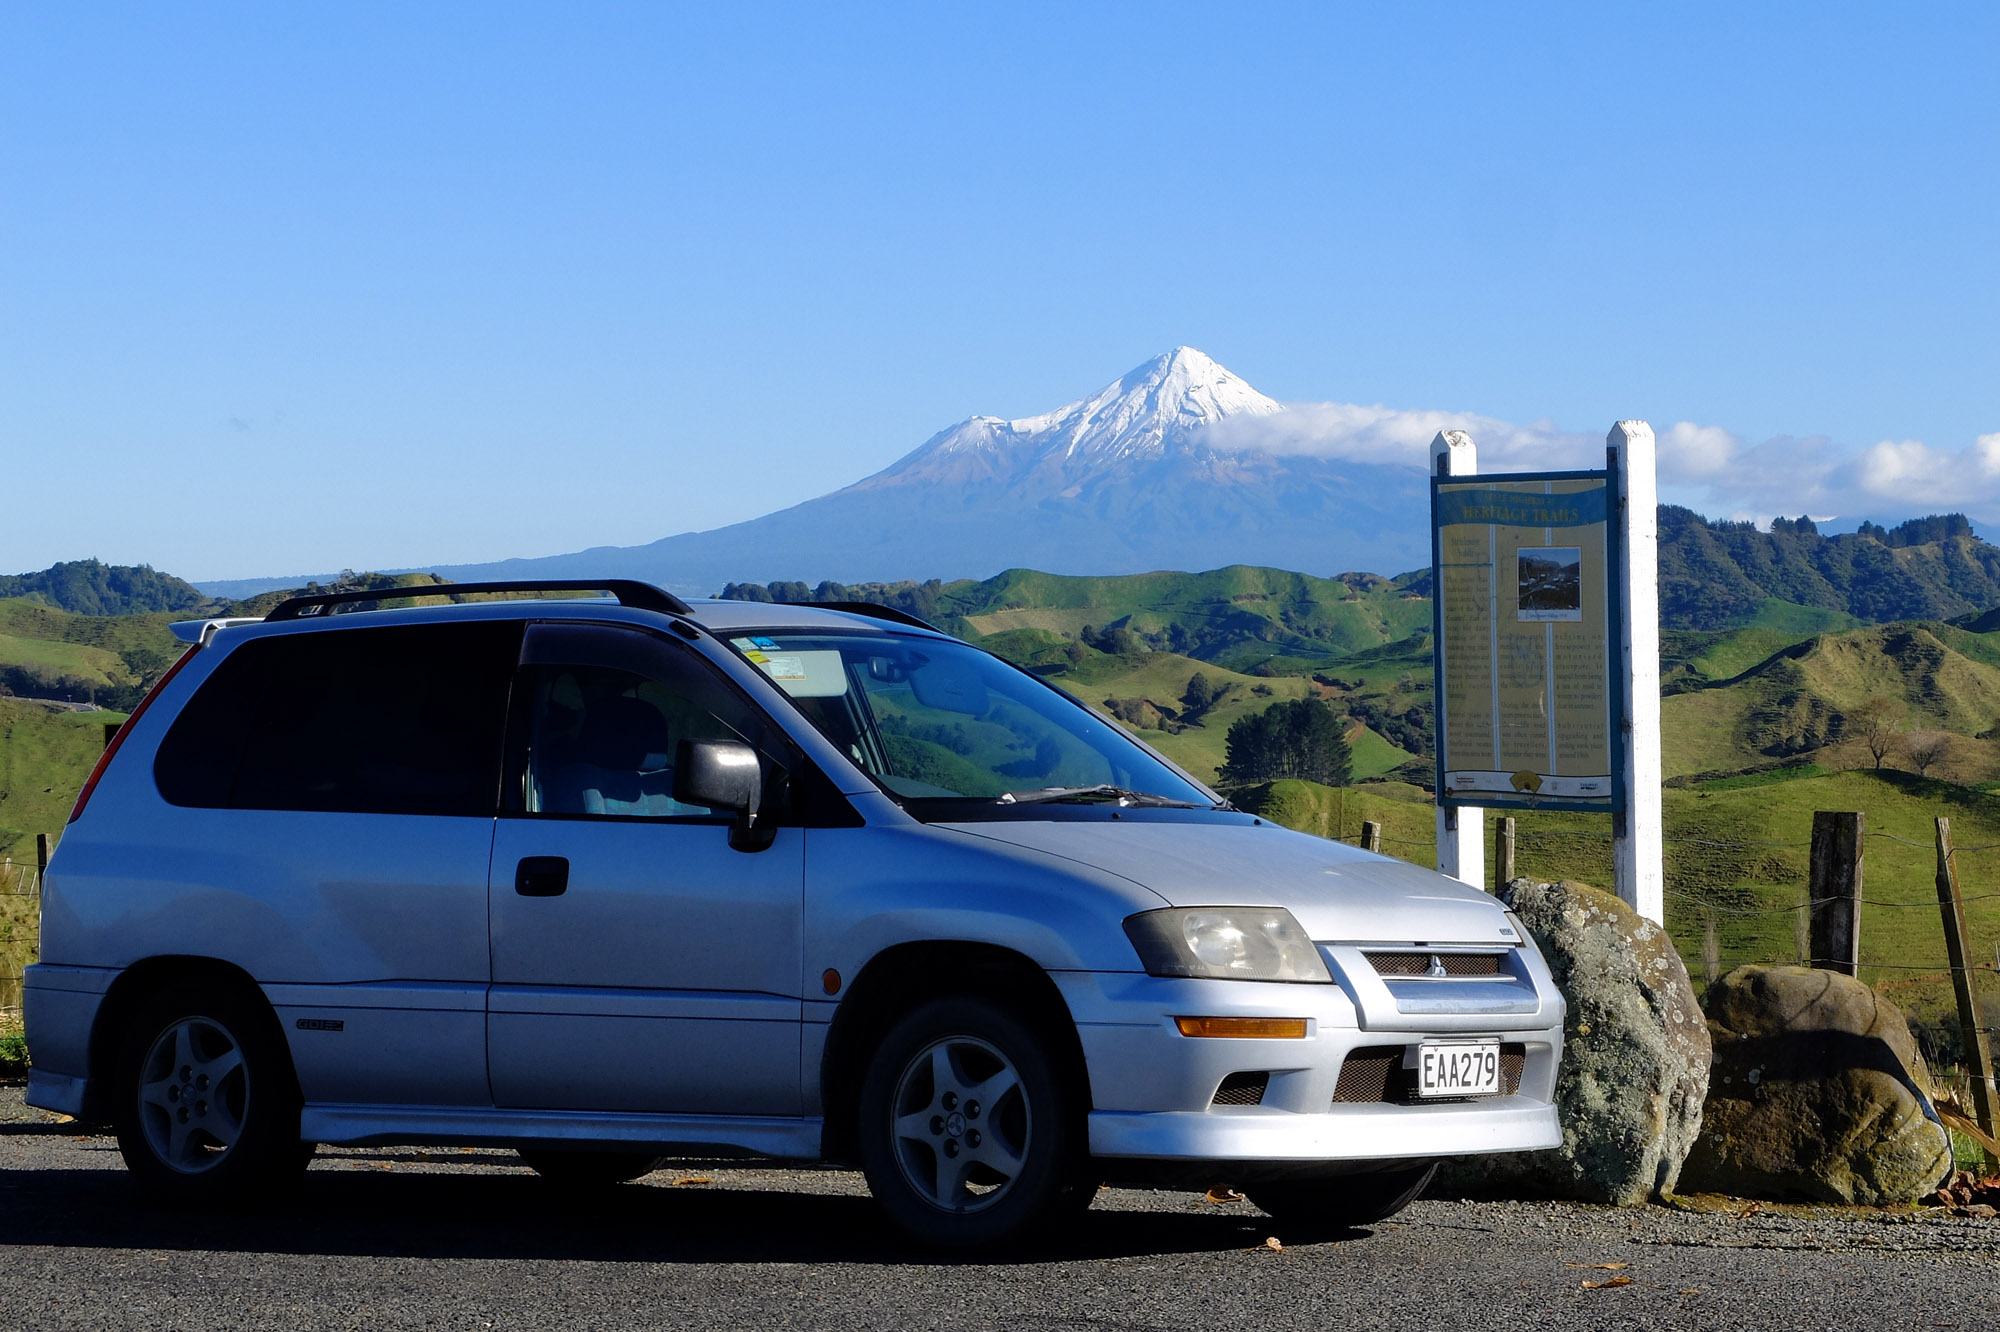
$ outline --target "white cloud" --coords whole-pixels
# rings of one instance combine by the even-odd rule
[[[1689,483],[1724,474],[1733,466],[1742,448],[1741,441],[1721,427],[1699,425],[1682,420],[1656,435],[1659,470],[1662,480]]]
[[[1545,419],[1522,426],[1472,413],[1392,409],[1384,406],[1331,403],[1292,403],[1275,416],[1231,416],[1211,426],[1204,439],[1217,447],[1378,463],[1401,463],[1428,469],[1427,447],[1440,431],[1463,430],[1476,441],[1481,465],[1512,470],[1551,470],[1591,466],[1593,450],[1601,466],[1602,441],[1588,435],[1562,431]]]
[[[1983,524],[2000,527],[2000,432],[1982,435],[1963,450],[1938,449],[1917,440],[1885,440],[1863,449],[1843,448],[1825,436],[1780,436],[1752,445],[1722,427],[1680,420],[1657,432],[1661,497],[1712,517],[1755,518],[1764,526],[1772,515],[1895,519],[1942,511],[1962,511]],[[1563,430],[1546,419],[1521,425],[1472,413],[1412,410],[1338,403],[1293,403],[1277,415],[1228,417],[1211,428],[1206,440],[1218,447],[1428,468],[1427,446],[1440,430],[1463,430],[1475,439],[1482,472],[1601,467],[1603,435]]]

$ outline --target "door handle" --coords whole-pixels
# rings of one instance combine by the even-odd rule
[[[566,857],[543,856],[523,858],[518,864],[514,890],[520,895],[530,897],[552,897],[564,894],[568,884],[570,865]]]

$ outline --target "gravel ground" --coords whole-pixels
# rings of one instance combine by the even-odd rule
[[[851,1172],[741,1169],[684,1161],[633,1185],[579,1201],[550,1191],[503,1151],[324,1150],[292,1201],[251,1214],[184,1215],[151,1207],[132,1193],[113,1143],[23,1105],[19,1085],[0,1085],[0,1309],[11,1328],[675,1328],[1216,1329],[1729,1327],[1993,1327],[2000,1322],[2000,1223],[1925,1212],[1759,1207],[1705,1199],[1705,1210],[1423,1200],[1390,1222],[1319,1243],[1284,1243],[1283,1230],[1244,1201],[1217,1205],[1195,1195],[1104,1190],[1078,1231],[1045,1249],[998,1262],[945,1262],[900,1248]]]

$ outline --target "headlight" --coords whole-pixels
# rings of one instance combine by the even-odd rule
[[[1127,918],[1123,925],[1147,972],[1153,976],[1330,983],[1332,979],[1321,957],[1299,923],[1283,908],[1217,907],[1151,911]]]

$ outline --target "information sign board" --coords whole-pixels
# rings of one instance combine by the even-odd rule
[[[1604,471],[1432,477],[1432,504],[1438,803],[1442,806],[1526,807],[1623,812],[1618,557],[1612,476]]]

